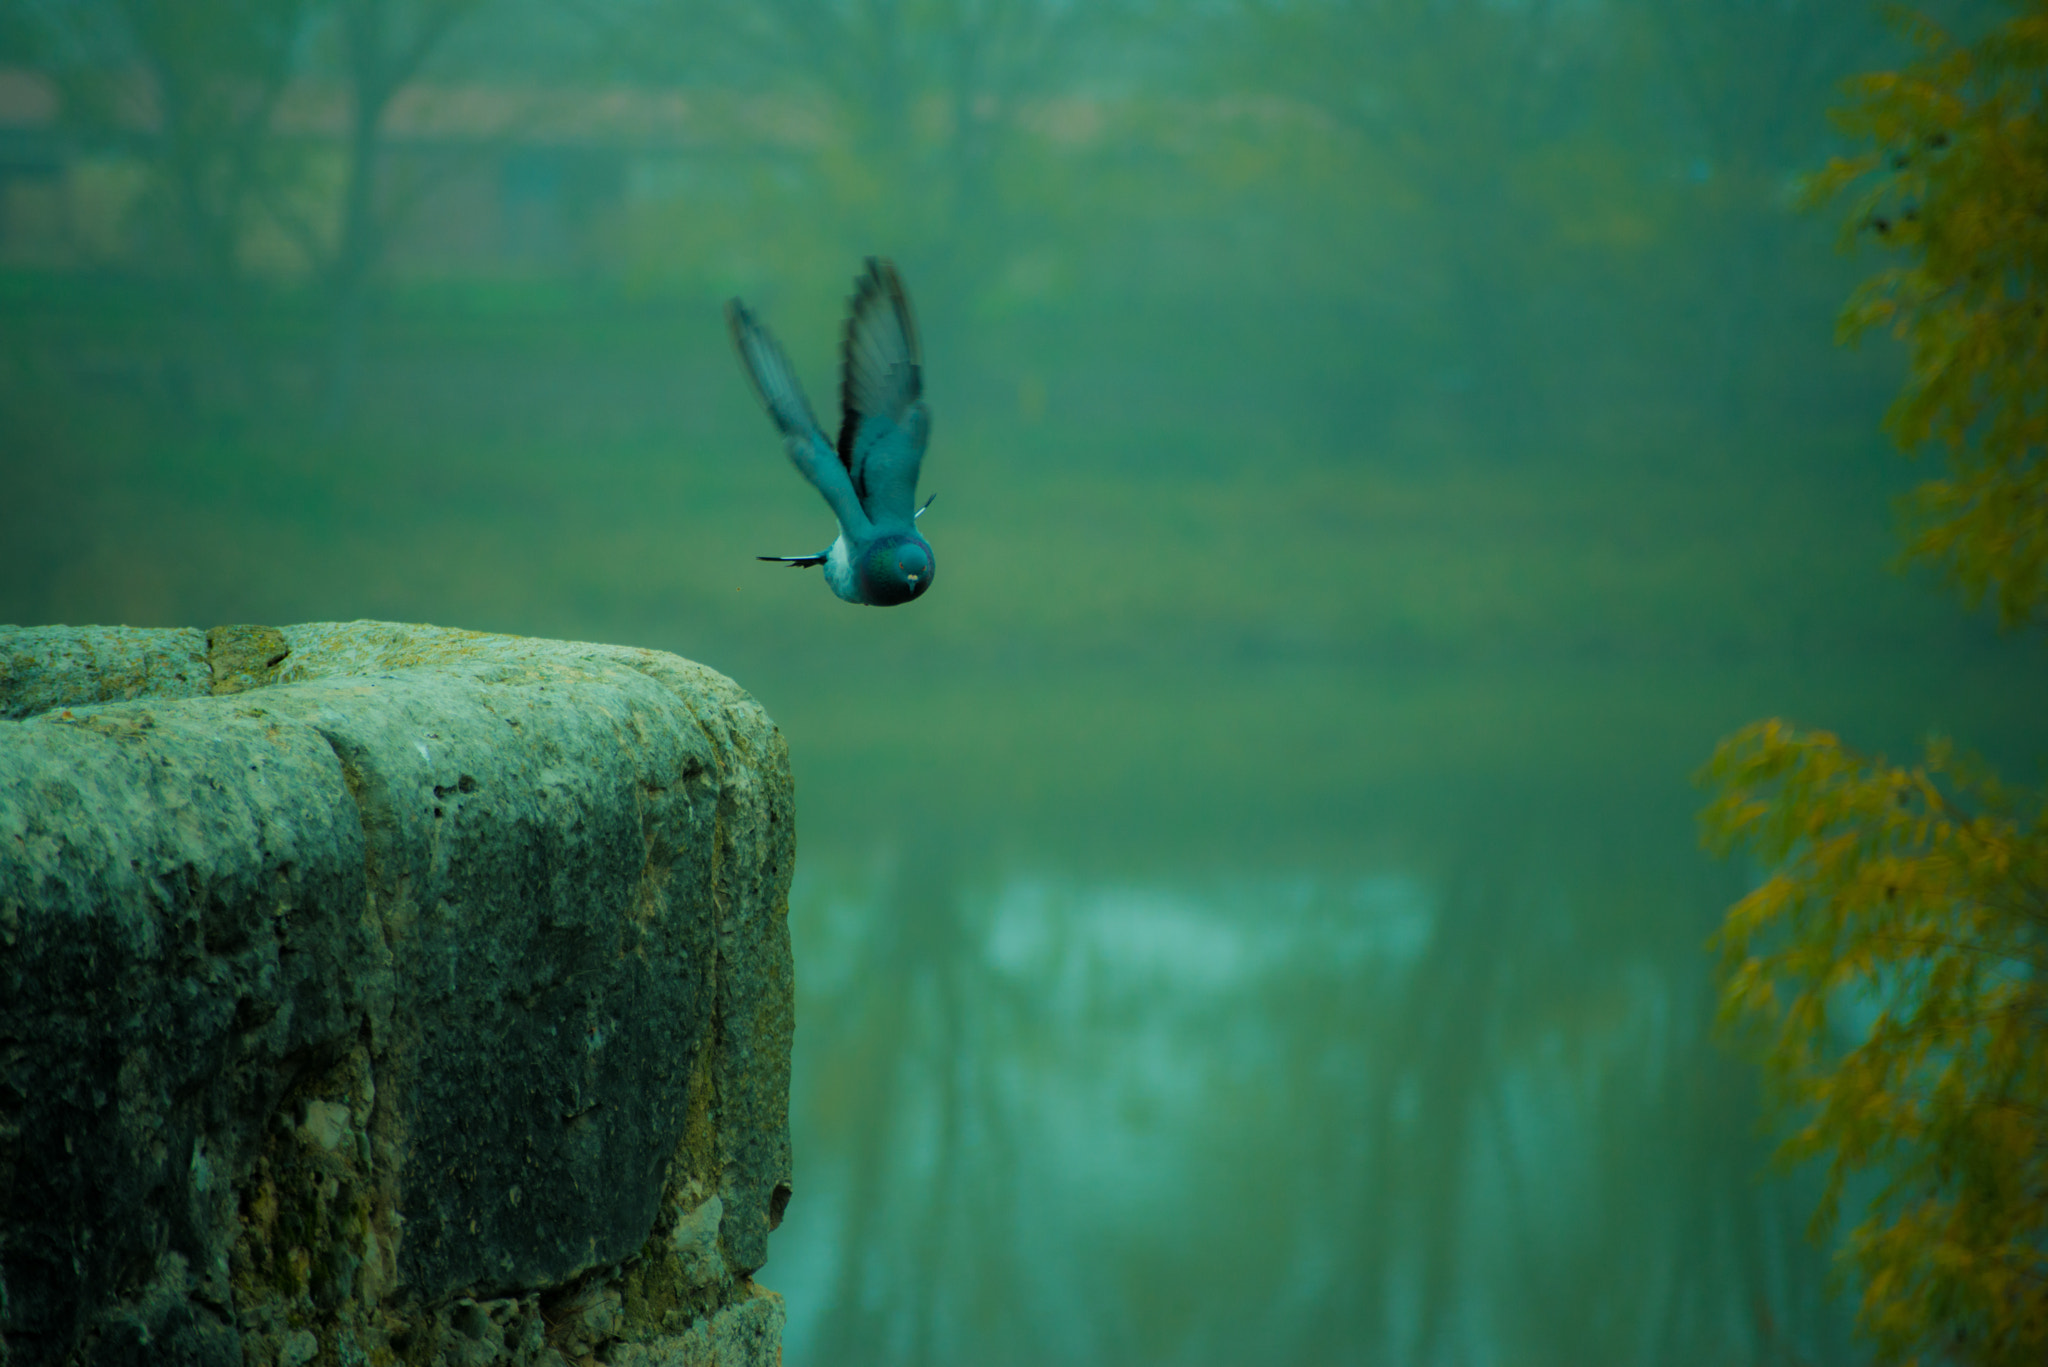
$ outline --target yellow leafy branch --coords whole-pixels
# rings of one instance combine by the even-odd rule
[[[1824,1237],[1838,1221],[1849,1179],[1872,1173],[1879,1191],[1846,1241],[1845,1265],[1862,1279],[1861,1325],[1897,1360],[1938,1343],[1968,1342],[1971,1361],[2039,1363],[2048,1352],[2048,1065],[2048,949],[2039,917],[2012,913],[2048,892],[2048,815],[1939,741],[1911,768],[1859,755],[1826,732],[1803,732],[1777,720],[1756,723],[1724,741],[1700,777],[1716,791],[1702,819],[1710,848],[1755,856],[1773,871],[1729,912],[1716,943],[1722,957],[1721,1020],[1757,1056],[1780,1114],[1793,1121],[1780,1158],[1824,1163],[1827,1178],[1814,1232]]]
[[[1908,343],[1908,380],[1887,416],[1887,428],[1909,453],[1931,443],[1945,449],[1949,469],[1911,494],[1902,508],[1909,532],[1904,559],[1937,564],[1973,605],[1989,594],[2007,626],[2037,621],[2048,606],[2048,500],[2040,467],[2048,455],[2048,310],[2043,309],[2043,286],[2048,283],[2048,123],[2042,118],[2048,35],[2039,0],[2031,0],[2022,12],[1976,45],[1961,46],[1925,17],[1899,12],[1901,30],[1925,55],[1904,71],[1870,74],[1849,83],[1850,103],[1835,114],[1837,125],[1870,148],[1858,156],[1834,159],[1805,183],[1803,199],[1811,207],[1850,193],[1844,242],[1871,241],[1902,259],[1856,290],[1837,322],[1844,341],[1882,327]]]

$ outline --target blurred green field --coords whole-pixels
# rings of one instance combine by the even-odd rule
[[[16,332],[4,419],[11,471],[0,618],[168,624],[376,617],[669,648],[727,671],[762,698],[790,735],[808,834],[829,846],[939,814],[1010,846],[1141,859],[1208,849],[1222,860],[1339,850],[1366,825],[1426,828],[1476,791],[1563,817],[1580,805],[1642,815],[1647,801],[1669,839],[1686,839],[1687,778],[1720,735],[1760,715],[1783,714],[1895,752],[1935,728],[2025,765],[2048,751],[2034,648],[1957,611],[1935,585],[1892,575],[1891,501],[1912,475],[1869,426],[1839,422],[1767,441],[1602,419],[1560,424],[1521,450],[1489,450],[1451,403],[1412,417],[1386,448],[1319,449],[1248,423],[1228,447],[1202,407],[1066,410],[1058,371],[1028,414],[994,384],[951,386],[942,351],[931,365],[936,436],[925,474],[942,582],[911,611],[856,610],[833,599],[813,574],[758,563],[754,555],[815,550],[833,531],[822,503],[786,465],[725,347],[715,300],[690,296],[612,310],[511,293],[496,311],[415,309],[380,353],[369,421],[339,437],[301,423],[225,427],[165,419],[160,370],[37,376],[35,349]],[[818,392],[830,374],[815,332],[794,348]]]

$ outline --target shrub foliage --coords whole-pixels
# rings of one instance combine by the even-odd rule
[[[1903,767],[1856,753],[1830,734],[1769,720],[1725,739],[1701,777],[1716,794],[1702,817],[1710,848],[1748,852],[1772,872],[1729,912],[1720,935],[1723,1019],[1756,1055],[1788,1125],[1783,1157],[1823,1163],[1828,1179],[1815,1233],[1829,1236],[1848,1195],[1861,1216],[1841,1254],[1860,1292],[1859,1322],[1886,1360],[2012,1364],[2048,1361],[2048,804],[1932,740],[1919,764]],[[1909,500],[1906,559],[1936,562],[1971,604],[1991,596],[2007,626],[2039,626],[2048,600],[2048,129],[2042,110],[2048,66],[2048,0],[2029,0],[1984,39],[1964,45],[1918,15],[1901,20],[1922,55],[1908,68],[1859,77],[1837,119],[1866,149],[1831,163],[1807,186],[1812,203],[1850,195],[1847,236],[1878,241],[1893,261],[1855,292],[1839,321],[1843,341],[1886,326],[1908,344],[1911,368],[1887,424],[1909,453],[1933,445],[1945,463]]]

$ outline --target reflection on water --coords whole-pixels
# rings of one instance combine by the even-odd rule
[[[788,1297],[790,1362],[1557,1362],[1834,1361],[1844,1353],[1841,1313],[1822,1304],[1823,1260],[1800,1245],[1809,1189],[1766,1183],[1746,1075],[1705,1037],[1707,976],[1697,934],[1613,934],[1623,921],[1698,927],[1715,889],[1665,890],[1666,903],[1584,897],[1565,881],[1503,876],[1513,861],[1466,859],[1458,876],[1390,868],[1338,876],[1298,871],[1183,880],[1075,878],[1044,868],[968,868],[930,841],[882,866],[808,859],[793,898],[802,995],[795,1101],[800,1186],[766,1278]]]

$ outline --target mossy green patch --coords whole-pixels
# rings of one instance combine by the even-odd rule
[[[397,1244],[387,1177],[367,1161],[374,1150],[367,1133],[376,1095],[367,1051],[360,1045],[292,1090],[276,1113],[265,1148],[240,1193],[241,1232],[230,1258],[230,1276],[247,1360],[255,1365],[276,1362],[284,1333],[309,1330],[319,1342],[315,1367],[342,1367],[341,1344],[351,1345],[350,1363],[431,1362],[435,1349],[431,1325],[392,1316],[381,1304]]]

